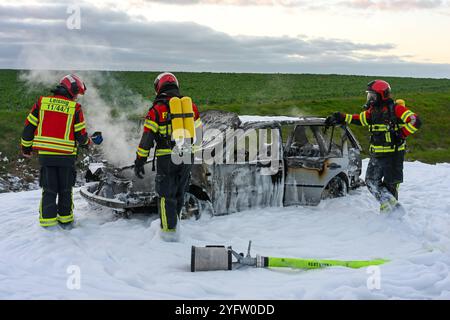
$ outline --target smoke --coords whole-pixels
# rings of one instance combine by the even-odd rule
[[[308,116],[308,114],[306,113],[299,107],[292,106],[288,111],[286,114],[287,115],[295,117],[301,117]]]
[[[34,70],[30,70],[25,72],[21,72],[19,75],[19,80],[27,83],[26,88],[30,91],[39,89],[43,86],[48,87],[54,87],[64,75],[64,72],[58,71],[50,71]]]
[[[82,71],[77,73],[85,83],[87,88],[85,95],[80,97],[77,102],[81,103],[87,127],[88,135],[96,131],[101,131],[104,139],[102,145],[95,148],[100,148],[105,159],[115,166],[122,166],[131,164],[134,159],[141,134],[141,130],[138,119],[130,119],[130,115],[134,115],[135,118],[144,117],[150,105],[150,101],[146,101],[142,96],[133,92],[129,89],[125,87],[108,72],[90,71]],[[62,71],[31,70],[20,73],[20,80],[24,81],[31,87],[35,88],[41,86],[54,87],[65,74],[70,73]],[[41,93],[44,95],[48,93]]]
[[[137,115],[142,118],[149,108],[150,102],[144,100],[142,96],[131,91],[110,75],[98,72],[81,72],[80,74],[86,81],[87,90],[85,95],[79,101],[83,105],[88,130],[91,134],[95,131],[101,131],[103,135],[104,141],[101,146],[105,159],[117,166],[130,165],[134,159],[141,134],[141,129],[139,125],[139,121],[129,119],[130,115]]]

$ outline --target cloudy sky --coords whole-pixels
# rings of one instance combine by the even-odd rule
[[[450,0],[247,0],[132,0],[122,1],[98,0],[94,2],[54,0],[0,0],[0,68],[52,69],[145,70],[244,72],[326,73],[450,78]]]

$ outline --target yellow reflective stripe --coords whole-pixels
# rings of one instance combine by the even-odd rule
[[[350,114],[346,114],[345,118],[345,122],[349,124],[351,124],[352,119],[352,115]]]
[[[43,192],[44,192],[42,188],[41,197],[41,198],[39,206],[39,219],[42,219],[42,206]]]
[[[417,132],[418,129],[413,126],[412,124],[408,123],[405,124],[405,129],[411,133],[412,134],[416,132]]]
[[[391,142],[391,136],[390,132],[386,132],[385,135],[386,142]]]
[[[69,140],[70,142],[70,135],[72,122],[73,116],[72,114],[69,114],[67,118],[66,125],[66,129],[64,137],[65,140]]]
[[[194,126],[196,128],[197,128],[201,126],[202,124],[202,122],[200,118],[196,120],[195,119]]]
[[[372,149],[385,150],[395,149],[395,146],[380,146],[372,145],[370,146]],[[399,148],[405,148],[405,143],[404,143],[397,148],[401,149]]]
[[[392,152],[396,151],[396,150],[395,146],[379,146],[371,145],[370,148],[371,152],[378,153],[385,153]],[[405,144],[400,145],[397,150],[400,151],[405,150]]]
[[[37,142],[50,143],[56,143],[61,144],[65,146],[69,146],[72,147],[76,144],[75,143],[74,141],[57,138],[51,137],[41,136],[37,136],[33,139]]]
[[[157,149],[156,152],[156,156],[160,156],[167,155],[172,153],[172,150],[170,149]]]
[[[408,110],[404,112],[401,116],[401,120],[406,123],[406,119],[410,116],[414,115],[414,113],[412,111]]]
[[[37,127],[38,125],[38,120],[34,115],[30,113],[27,118],[28,121],[32,124]]]
[[[366,115],[366,111],[364,111],[360,113],[360,121],[363,126],[367,126],[369,125],[367,121]]]
[[[78,132],[86,128],[86,126],[85,122],[80,122],[82,123],[78,123],[74,125],[74,131],[77,132]]]
[[[58,214],[57,220],[62,223],[66,223],[73,222],[74,220],[74,216],[72,212],[70,215],[64,216],[59,216]]]
[[[71,141],[70,139],[63,139],[52,137],[42,136],[39,134],[34,137],[33,146],[38,149],[43,148],[50,149],[50,151],[39,150],[39,154],[55,155],[59,155],[61,154],[65,155],[69,154],[76,155],[77,151],[75,145],[75,141]],[[70,126],[69,129],[66,126],[66,137],[70,132]],[[38,129],[39,130],[41,126],[40,122]]]
[[[171,130],[167,127],[169,126],[165,125],[163,126],[159,126],[159,133],[163,134],[167,134],[169,132],[170,134]]]
[[[74,147],[74,143],[64,143],[56,141],[44,139],[39,139],[37,136],[34,140],[34,144],[50,144],[55,146],[58,147],[68,148],[73,149]]]
[[[39,112],[39,120],[37,136],[40,136],[42,132],[42,128],[44,113],[44,111],[40,109]]]
[[[58,224],[57,218],[54,218],[50,219],[40,219],[40,225],[43,227],[48,227],[53,226]]]
[[[77,154],[77,150],[75,148],[75,151],[69,154],[70,153],[55,152],[40,150],[38,152],[39,155],[62,155],[66,156],[75,155]]]
[[[43,202],[42,200],[44,191],[42,189],[42,194],[39,206],[39,221],[41,226],[45,227],[57,225],[57,218],[43,218],[42,213],[43,209],[42,204],[43,206]]]
[[[148,157],[148,156],[150,152],[150,150],[142,149],[144,148],[138,148],[137,154],[142,157]]]
[[[72,152],[74,151],[74,149],[73,147],[69,147],[58,145],[45,143],[39,142],[34,142],[33,145],[35,147],[39,147],[51,149],[56,150]]]
[[[161,217],[162,226],[163,231],[167,231],[169,230],[168,227],[166,211],[165,204],[165,197],[162,197],[160,201]]]
[[[388,127],[387,125],[379,124],[374,124],[376,125],[371,125],[369,126],[371,131],[376,132],[381,132],[388,131]]]
[[[145,127],[151,130],[156,133],[157,131],[158,133],[158,127],[159,127],[157,123],[151,120],[147,119],[146,119],[144,124],[144,128]]]
[[[73,210],[74,206],[73,199],[73,190],[71,190],[71,206],[70,210],[69,215],[59,215],[58,213],[57,220],[62,223],[66,223],[73,222],[74,220]]]
[[[31,147],[33,144],[33,140],[29,141],[27,141],[22,138],[21,141],[21,145],[25,147]]]

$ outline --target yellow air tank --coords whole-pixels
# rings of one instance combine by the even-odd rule
[[[172,132],[172,140],[177,141],[181,140],[185,138],[184,130],[183,115],[182,104],[181,99],[177,97],[174,97],[170,99],[169,104],[171,116]]]
[[[185,137],[188,138],[195,138],[195,134],[194,115],[193,110],[192,99],[189,97],[183,97],[182,99],[181,97],[182,110],[184,115],[183,120],[185,132]]]

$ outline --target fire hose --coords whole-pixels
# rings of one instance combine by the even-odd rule
[[[257,255],[253,258],[250,254],[251,246],[252,241],[249,241],[247,256],[242,253],[237,253],[231,246],[227,247],[223,246],[212,246],[198,247],[192,246],[191,257],[191,272],[202,271],[225,270],[231,270],[245,266],[261,268],[283,268],[306,269],[319,269],[329,267],[338,266],[352,268],[360,268],[384,264],[390,260],[384,259],[362,260],[332,260],[314,259],[292,258],[269,257]],[[233,262],[233,256],[237,260]]]

